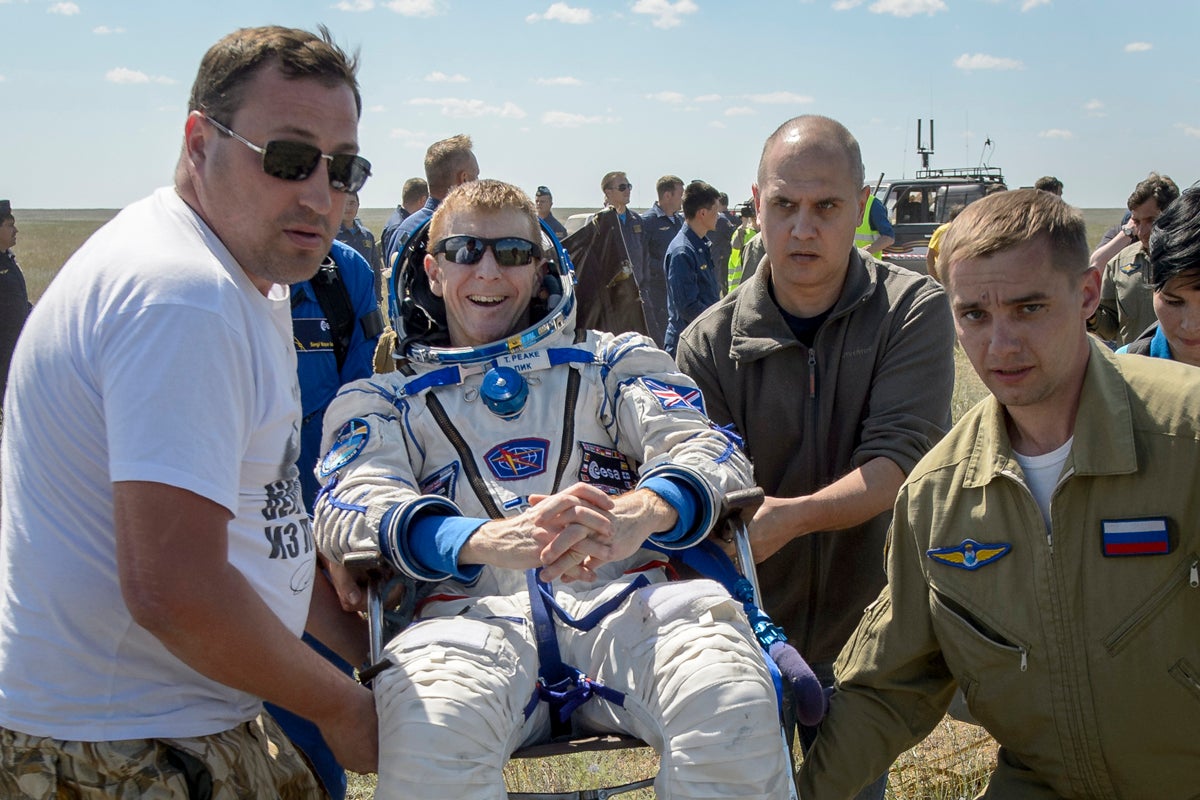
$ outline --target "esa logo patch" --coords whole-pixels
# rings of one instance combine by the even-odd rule
[[[632,490],[636,484],[636,477],[626,456],[619,451],[580,441],[583,457],[579,475],[579,481],[596,486],[611,495],[617,495]]]
[[[657,381],[649,378],[639,379],[656,398],[665,410],[679,410],[687,408],[704,413],[704,404],[702,395],[699,389]]]
[[[454,499],[459,472],[459,464],[456,460],[420,481],[420,489],[423,495],[437,495],[452,500]]]
[[[330,449],[321,460],[318,472],[322,479],[327,478],[354,460],[361,453],[368,443],[370,435],[370,428],[366,420],[359,418],[352,418],[343,425]]]
[[[535,438],[513,440],[497,445],[486,453],[485,460],[490,470],[501,481],[519,480],[541,474],[546,471],[546,463],[549,444],[547,440]]]
[[[999,559],[1008,553],[1011,549],[1011,545],[1007,543],[995,543],[983,544],[971,539],[965,539],[960,545],[927,550],[927,556],[933,560],[956,568],[973,571]]]

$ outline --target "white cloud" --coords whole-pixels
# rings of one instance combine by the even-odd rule
[[[475,118],[487,116],[494,116],[511,119],[521,119],[527,116],[526,112],[512,102],[505,102],[501,105],[490,105],[483,100],[462,98],[415,98],[409,101],[409,105],[439,107],[443,115],[456,118]]]
[[[1124,45],[1124,51],[1129,53],[1138,52],[1145,52],[1153,49],[1153,44],[1146,42],[1132,42]]]
[[[574,113],[558,111],[549,111],[543,113],[540,118],[543,125],[559,128],[575,128],[587,125],[608,124],[618,122],[618,118],[599,115],[590,116]]]
[[[1107,116],[1104,103],[1098,99],[1093,99],[1085,103],[1083,107],[1084,109],[1090,117],[1102,117]]]
[[[74,2],[56,2],[47,9],[48,13],[66,16],[78,15],[81,11],[80,7]]]
[[[1052,0],[1025,0],[1022,4],[1021,11],[1026,12],[1043,5],[1049,5]]]
[[[0,82],[4,82],[6,79],[4,75],[2,74],[0,74]]]
[[[682,24],[684,15],[694,13],[699,9],[693,0],[649,0],[637,0],[631,10],[635,13],[647,14],[654,17],[653,26],[661,28],[671,28]]]
[[[757,112],[753,108],[742,106],[737,107],[732,107],[725,110],[724,115],[728,117],[731,116],[740,116],[753,115]]]
[[[352,12],[362,12],[371,11],[375,6],[374,0],[340,0],[332,7],[338,10]]]
[[[422,80],[432,83],[464,83],[469,82],[467,78],[460,74],[448,75],[439,71],[435,71],[425,76]]]
[[[694,99],[695,102],[705,103],[710,102],[716,102],[722,99],[721,95],[717,94],[707,94],[695,97]]]
[[[664,91],[645,95],[645,98],[656,102],[670,104],[678,104],[684,102],[686,99],[684,95],[678,92],[672,91]]]
[[[542,14],[533,13],[526,17],[526,22],[533,23],[540,20],[555,21],[567,24],[588,24],[594,21],[592,10],[585,8],[572,7],[563,2],[555,2]]]
[[[806,104],[814,102],[812,97],[785,91],[779,91],[775,92],[746,95],[746,99],[752,102],[760,104]]]
[[[954,63],[955,67],[962,70],[1010,70],[1023,69],[1023,63],[1018,60],[977,53],[978,54],[964,54],[958,57]]]
[[[727,127],[725,123],[719,120],[713,120],[708,123],[708,126],[713,128],[720,129],[724,129]]]
[[[551,86],[578,86],[582,85],[582,81],[576,78],[568,76],[562,76],[551,78],[539,78],[535,81],[538,85]]]
[[[389,131],[389,138],[394,139],[401,140],[403,146],[414,148],[423,148],[427,147],[429,138],[425,132],[412,131],[400,128],[396,128]]]
[[[121,67],[109,70],[105,75],[105,80],[117,84],[138,84],[155,83],[167,85],[177,83],[173,79],[161,76],[151,76],[139,71]]]
[[[108,35],[123,34],[126,29],[119,27],[110,27],[105,25],[101,25],[93,29],[93,33],[97,35]]]
[[[862,4],[863,0],[836,0],[832,5],[832,9],[835,11],[844,11],[852,9]]]
[[[1200,127],[1193,126],[1182,123],[1176,123],[1175,127],[1179,128],[1185,135],[1194,138],[1200,138]]]
[[[1074,138],[1074,135],[1071,131],[1063,129],[1050,129],[1041,131],[1037,134],[1040,138],[1064,140],[1069,140]]]
[[[414,17],[429,17],[439,14],[438,3],[434,0],[390,0],[384,4],[389,9],[403,16]]]
[[[887,14],[898,17],[906,18],[921,14],[932,15],[938,12],[947,10],[945,3],[941,0],[878,0],[868,7],[871,12],[878,14]]]
[[[365,110],[372,113],[379,113],[385,111],[386,107],[383,105],[378,104],[376,105],[366,106]]]

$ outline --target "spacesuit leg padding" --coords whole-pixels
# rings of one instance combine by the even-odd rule
[[[503,800],[506,796],[502,771],[511,753],[539,726],[547,724],[544,706],[526,722],[522,709],[535,689],[537,655],[521,623],[508,620],[456,617],[427,620],[411,626],[388,645],[385,656],[395,664],[376,679],[375,692],[379,724],[379,772],[376,799],[421,798],[429,800]]]
[[[612,688],[627,692],[624,708],[593,702],[577,711],[598,728],[616,726],[642,738],[661,752],[660,771],[654,788],[660,798],[787,798],[791,769],[781,735],[774,689],[759,647],[739,605],[718,585],[710,581],[685,581],[648,587],[631,597],[629,605],[600,625],[591,645],[592,674]]]

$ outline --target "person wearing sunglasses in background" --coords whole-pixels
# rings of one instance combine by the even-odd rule
[[[121,797],[312,798],[322,792],[307,766],[262,708],[264,698],[315,721],[343,764],[360,772],[373,772],[378,752],[372,694],[300,641],[305,626],[355,664],[365,658],[365,632],[339,606],[319,567],[294,463],[299,450],[300,410],[287,285],[312,277],[329,251],[348,193],[360,189],[371,165],[357,154],[360,105],[354,62],[331,39],[292,28],[242,28],[220,40],[205,54],[193,86],[174,185],[126,208],[88,240],[60,271],[29,318],[14,358],[2,455],[4,470],[0,559],[0,797],[43,797],[62,791]]]
[[[428,255],[400,259],[401,316],[392,322],[407,344],[397,370],[346,386],[327,411],[314,531],[321,550],[334,562],[356,552],[380,553],[393,568],[429,585],[417,621],[396,637],[384,651],[392,665],[374,679],[380,722],[380,773],[376,798],[472,799],[504,797],[502,769],[512,751],[562,732],[551,716],[565,710],[578,731],[632,733],[662,750],[658,797],[783,798],[791,772],[779,730],[773,685],[741,606],[717,583],[705,580],[664,583],[665,550],[683,550],[709,536],[725,492],[750,485],[750,465],[731,436],[710,424],[695,386],[647,336],[578,330],[569,259],[542,234],[532,202],[517,187],[485,179],[452,190],[431,220]],[[361,603],[361,593],[349,581],[341,585],[345,604]]]

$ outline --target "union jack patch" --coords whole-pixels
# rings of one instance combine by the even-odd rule
[[[684,408],[688,408],[705,414],[703,397],[699,389],[692,387],[671,384],[648,378],[640,378],[641,382],[658,400],[664,410],[678,410]]]
[[[486,453],[485,460],[492,473],[500,480],[505,481],[518,480],[545,473],[549,444],[548,440],[532,438],[509,441],[498,445]]]
[[[995,543],[983,544],[971,539],[966,539],[958,546],[928,549],[926,555],[933,560],[956,568],[973,571],[1002,557],[1010,551],[1011,545],[1007,543]]]

